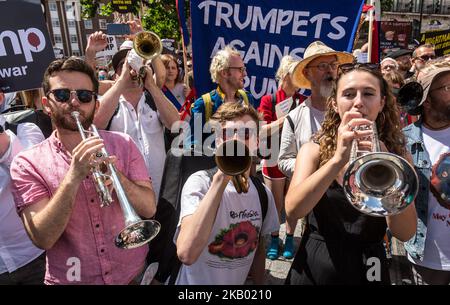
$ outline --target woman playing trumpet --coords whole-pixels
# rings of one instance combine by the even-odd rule
[[[343,176],[348,164],[353,140],[357,139],[361,148],[372,145],[365,138],[371,135],[372,130],[358,130],[358,127],[371,125],[375,121],[379,135],[381,149],[410,159],[406,152],[404,138],[399,126],[398,114],[388,85],[375,65],[345,64],[340,66],[337,82],[329,101],[329,105],[321,130],[314,136],[312,141],[302,147],[297,157],[294,175],[286,199],[286,212],[291,219],[307,216],[307,227],[286,282],[292,284],[352,284],[375,283],[389,284],[389,277],[382,240],[388,226],[394,237],[406,242],[416,231],[416,212],[412,203],[403,212],[394,216],[382,217],[374,217],[363,214],[352,207],[343,192]]]

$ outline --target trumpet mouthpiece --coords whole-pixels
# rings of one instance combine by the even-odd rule
[[[80,113],[78,111],[74,111],[71,113],[72,117],[73,117],[77,119],[79,117]]]

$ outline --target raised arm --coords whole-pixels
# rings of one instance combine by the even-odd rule
[[[176,242],[177,248],[177,255],[183,264],[190,265],[196,262],[196,261],[207,244],[209,236],[211,232],[223,194],[230,177],[225,175],[219,170],[214,176],[209,190],[200,202],[198,207],[194,213],[185,217],[181,220],[180,229]]]

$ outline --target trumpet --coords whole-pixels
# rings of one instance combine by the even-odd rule
[[[249,149],[243,142],[236,140],[229,140],[224,142],[217,147],[215,157],[215,161],[219,169],[225,174],[233,177],[232,181],[238,193],[247,193],[249,188],[249,183],[248,179],[244,174],[250,167],[252,163],[252,159],[250,155]]]
[[[412,203],[418,191],[418,177],[414,169],[407,160],[394,154],[381,151],[375,122],[370,126],[361,126],[363,128],[372,130],[372,150],[359,150],[357,140],[353,139],[349,165],[344,175],[343,182],[344,193],[352,205],[359,211],[368,215],[382,217],[395,215],[401,212]]]
[[[135,35],[133,42],[133,48],[128,57],[128,61],[130,65],[137,73],[137,77],[142,87],[146,76],[145,64],[144,60],[150,60],[162,53],[163,47],[160,39],[154,32],[148,31],[142,31]]]
[[[149,242],[159,233],[161,226],[159,222],[155,220],[142,220],[137,214],[130,203],[123,187],[119,179],[115,166],[109,162],[103,162],[98,166],[94,166],[91,170],[92,176],[101,202],[101,206],[109,206],[113,201],[112,195],[106,184],[106,179],[111,179],[112,183],[117,195],[121,209],[124,215],[125,223],[125,227],[118,235],[115,240],[115,245],[120,248],[127,249],[135,248],[143,245]],[[100,137],[96,126],[92,124],[89,131],[84,129],[79,118],[79,112],[75,111],[70,114],[74,117],[81,136],[83,140],[87,139],[88,135],[92,135]],[[108,153],[104,147],[94,155],[99,159],[108,158]]]

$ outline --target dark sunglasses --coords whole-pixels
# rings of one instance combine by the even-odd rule
[[[222,130],[222,136],[224,141],[228,139],[229,139],[233,138],[235,134],[237,134],[239,139],[244,140],[249,140],[251,136],[255,135],[256,133],[254,129],[250,128],[225,128],[223,129]]]
[[[96,93],[93,91],[88,90],[84,89],[72,90],[65,88],[61,88],[63,89],[56,89],[49,91],[47,95],[51,93],[53,94],[56,101],[63,103],[69,102],[72,93],[75,93],[80,103],[89,103],[92,101],[93,97],[96,97]]]
[[[418,59],[422,59],[420,60],[426,61],[431,60],[437,58],[433,55],[424,55],[416,57]]]
[[[345,63],[347,64],[343,64],[339,65],[338,69],[338,73],[345,73],[350,72],[350,71],[359,69],[375,71],[376,70],[380,70],[380,64],[378,63]]]

